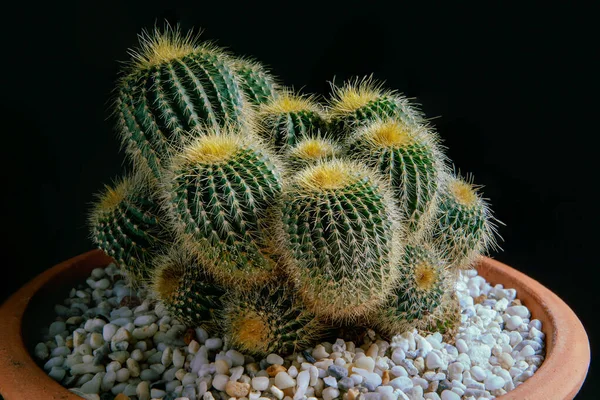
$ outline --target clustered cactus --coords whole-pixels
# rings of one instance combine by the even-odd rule
[[[232,346],[252,354],[285,353],[302,350],[319,339],[347,327],[368,326],[389,337],[409,329],[452,331],[459,320],[454,290],[458,270],[472,268],[483,254],[496,247],[496,220],[473,180],[454,174],[439,137],[420,111],[405,97],[367,78],[348,82],[334,89],[329,100],[323,104],[314,96],[303,96],[282,85],[258,61],[240,58],[212,44],[199,43],[198,38],[169,27],[140,35],[141,43],[119,82],[114,108],[117,130],[134,171],[101,194],[89,218],[93,242],[126,270],[133,284],[143,285],[178,318],[191,326],[203,326],[228,338]]]

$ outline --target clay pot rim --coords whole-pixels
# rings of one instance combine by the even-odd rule
[[[542,320],[542,330],[546,335],[546,359],[533,376],[517,388],[498,398],[503,400],[546,399],[572,399],[580,389],[588,371],[590,360],[590,351],[589,342],[585,329],[573,311],[557,296],[538,282],[518,271],[498,261],[485,257],[477,267],[480,274],[493,284],[502,283],[505,287],[517,288],[518,298],[531,309],[533,317]],[[74,268],[90,269],[107,265],[112,260],[99,250],[93,250],[65,261],[47,270],[33,279],[10,297],[0,308],[0,391],[7,400],[25,398],[34,398],[74,400],[81,398],[62,386],[51,378],[40,368],[27,349],[22,336],[22,328],[23,316],[31,300],[38,291],[54,279]]]

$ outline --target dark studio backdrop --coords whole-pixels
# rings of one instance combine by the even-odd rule
[[[583,321],[596,352],[597,287],[598,213],[597,125],[592,124],[597,108],[593,55],[598,55],[597,31],[592,24],[592,10],[571,5],[552,8],[546,3],[493,6],[399,2],[283,3],[273,4],[218,2],[86,2],[28,6],[7,11],[9,31],[5,33],[2,108],[3,119],[2,172],[3,271],[1,301],[44,269],[92,248],[85,220],[95,193],[121,173],[126,165],[109,114],[109,101],[119,67],[117,60],[127,60],[127,49],[136,45],[138,33],[166,20],[185,29],[203,28],[203,39],[213,39],[237,54],[253,56],[267,65],[286,84],[307,93],[328,94],[330,81],[371,74],[389,87],[414,98],[438,130],[458,170],[471,173],[490,202],[497,218],[507,225],[499,227],[504,251],[492,255],[538,280],[565,300]],[[597,386],[594,364],[579,398],[593,398]]]

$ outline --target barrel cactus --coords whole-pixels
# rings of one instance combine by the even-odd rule
[[[384,89],[383,85],[370,78],[364,78],[346,82],[341,86],[333,86],[333,94],[328,102],[328,111],[332,132],[339,138],[347,137],[353,129],[366,123],[385,118],[398,118],[408,124],[418,124],[424,122],[424,117],[415,104],[411,104],[406,97],[394,91]]]
[[[391,335],[415,328],[419,329],[429,326],[434,320],[438,319],[444,314],[446,295],[451,290],[454,283],[453,274],[449,274],[447,262],[429,245],[425,244],[407,245],[398,266],[400,277],[389,298],[388,302],[371,316],[373,324],[379,328],[381,332]]]
[[[281,191],[281,172],[276,159],[262,143],[250,133],[238,126],[226,130],[207,132],[184,148],[174,159],[165,174],[165,202],[175,229],[176,238],[188,251],[202,255],[208,247],[217,251],[219,261],[212,272],[219,281],[242,285],[260,283],[270,279],[274,264],[265,253],[268,247],[264,232],[268,210],[279,198]]]
[[[279,96],[266,103],[262,104],[259,110],[258,118],[263,135],[276,149],[283,150],[289,146],[294,146],[302,137],[326,132],[326,122],[322,106],[309,96],[301,96],[289,90],[283,90]]]
[[[480,256],[490,249],[494,249],[497,245],[496,220],[493,216],[486,200],[479,194],[479,187],[472,183],[472,178],[466,179],[454,174],[446,174],[442,179],[441,192],[436,225],[433,236],[438,248],[440,248],[455,269],[466,269],[471,268]]]
[[[356,130],[353,136],[349,140],[347,152],[350,158],[363,161],[380,171],[387,179],[395,193],[395,199],[400,209],[406,214],[408,227],[413,232],[422,233],[431,228],[436,211],[439,176],[445,171],[445,160],[436,136],[426,126],[408,124],[397,118],[389,118],[368,123]]]
[[[161,301],[174,316],[183,322],[196,326],[203,326],[213,330],[215,326],[215,311],[222,307],[221,298],[224,293],[224,289],[216,283],[211,275],[209,266],[215,261],[208,257],[209,253],[201,257],[192,254],[179,247],[171,247],[166,253],[157,255],[152,261],[153,267],[149,283],[152,292],[157,300]]]
[[[343,321],[361,316],[381,304],[395,283],[398,272],[396,266],[399,250],[401,231],[395,206],[387,187],[374,172],[360,164],[347,161],[334,160],[318,163],[298,172],[284,188],[281,215],[280,236],[283,240],[281,246],[290,261],[290,274],[299,281],[299,291],[310,310],[327,319]]]
[[[267,285],[263,287],[230,293],[224,300],[223,310],[220,314],[221,325],[232,346],[249,354],[265,356],[271,353],[287,354],[296,351],[301,351],[317,342],[330,328],[308,311],[292,289],[286,285]]]
[[[156,30],[153,35],[145,33],[140,37],[141,48],[133,53],[133,58],[118,85],[118,96],[115,103],[115,110],[118,120],[118,129],[123,145],[138,165],[148,167],[156,177],[160,177],[162,169],[173,154],[173,149],[182,144],[191,135],[206,127],[216,131],[225,124],[242,123],[247,109],[245,105],[245,97],[235,74],[235,66],[232,58],[223,50],[211,44],[199,44],[197,38],[190,33],[184,36],[176,29]]]
[[[415,327],[426,332],[438,331],[451,337],[460,323],[459,306],[454,295],[457,271],[472,267],[479,257],[496,247],[496,220],[477,186],[450,171],[451,166],[437,133],[412,101],[370,78],[351,80],[334,88],[325,105],[315,96],[294,93],[255,60],[234,55],[174,28],[141,35],[141,48],[133,52],[131,61],[118,83],[115,107],[118,133],[136,172],[104,192],[95,204],[90,220],[92,240],[123,267],[138,284],[148,285],[151,294],[182,322],[224,334],[234,347],[257,356],[303,350],[321,337],[343,329],[374,328],[389,337]]]
[[[119,266],[126,272],[132,284],[136,284],[150,275],[151,271],[150,265],[153,258],[172,238],[164,220],[161,216],[160,207],[154,191],[154,183],[141,172],[131,173],[111,186],[106,186],[103,192],[99,194],[96,202],[90,214],[88,222],[90,228],[92,241],[108,255],[114,258]]]

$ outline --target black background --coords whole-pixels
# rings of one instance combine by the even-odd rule
[[[598,33],[593,10],[574,5],[552,6],[545,2],[497,6],[474,4],[379,2],[295,2],[272,4],[224,2],[106,2],[89,1],[78,4],[25,4],[4,11],[2,109],[3,120],[2,175],[3,280],[0,301],[44,269],[92,248],[85,221],[93,195],[123,171],[126,164],[109,116],[109,102],[120,62],[127,59],[127,49],[136,46],[138,33],[166,20],[185,29],[203,28],[202,39],[213,39],[238,54],[252,55],[269,66],[284,83],[308,93],[328,94],[330,81],[372,74],[388,86],[415,98],[440,133],[458,170],[472,173],[491,203],[496,216],[507,225],[500,227],[504,251],[493,254],[496,258],[522,271],[554,291],[574,309],[589,333],[593,354],[596,350],[598,277],[598,150],[598,92],[597,77]],[[578,399],[594,398],[597,387],[594,364]]]

